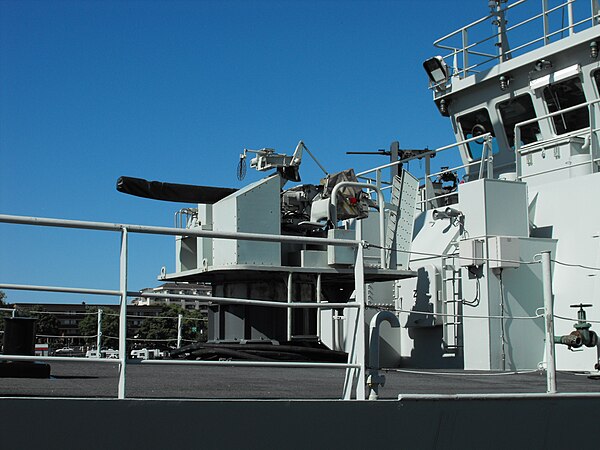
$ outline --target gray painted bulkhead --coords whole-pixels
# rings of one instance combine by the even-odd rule
[[[135,400],[0,398],[0,407],[4,412],[0,427],[4,448],[84,449],[164,449],[173,448],[196,449],[290,449],[323,448],[364,449],[382,446],[403,449],[556,449],[572,448],[574,440],[592,448],[597,440],[597,419],[593,413],[600,404],[599,397],[558,397],[487,399],[428,399],[392,401],[255,401],[234,400],[228,401]]]

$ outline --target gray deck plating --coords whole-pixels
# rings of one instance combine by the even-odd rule
[[[340,399],[344,378],[342,369],[293,369],[191,366],[154,366],[129,363],[127,367],[127,397],[136,398],[241,399]],[[397,399],[399,394],[467,394],[510,393],[544,393],[546,388],[546,378],[544,373],[536,372],[517,374],[481,373],[456,370],[405,372],[391,370],[386,372],[386,385],[380,391],[380,399]],[[52,379],[29,379],[3,378],[0,384],[0,396],[59,397],[115,397],[117,392],[117,366],[62,362],[52,364]],[[582,373],[560,372],[557,377],[559,392],[600,392],[600,380],[592,380]]]

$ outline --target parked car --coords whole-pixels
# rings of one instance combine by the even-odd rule
[[[73,348],[67,347],[62,347],[64,348],[57,349],[55,352],[55,354],[59,354],[65,356],[72,356],[75,351]]]
[[[165,356],[165,353],[158,349],[149,349],[143,348],[145,349],[137,349],[131,351],[131,359],[160,359]]]

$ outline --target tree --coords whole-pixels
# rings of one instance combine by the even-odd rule
[[[207,341],[207,324],[206,317],[202,314],[201,310],[185,310],[182,328],[182,333],[183,339],[190,341]]]
[[[55,315],[51,314],[45,314],[41,313],[46,310],[40,305],[36,305],[29,308],[24,309],[23,312],[28,316],[36,318],[36,335],[42,335],[57,336],[59,332],[59,322]]]
[[[166,348],[171,344],[175,344],[177,337],[177,330],[178,314],[182,313],[183,309],[178,305],[170,304],[166,304],[161,307],[160,316],[146,318],[139,328],[136,338],[143,339],[154,340],[158,341],[154,345],[161,348]],[[165,340],[172,340],[168,342]]]
[[[118,314],[111,310],[104,309],[102,316],[102,323],[101,327],[103,347],[115,347],[118,345],[119,329],[119,319]],[[83,319],[79,321],[78,326],[79,334],[83,336],[93,336],[97,335],[97,331],[98,307],[91,306],[87,306],[85,312],[87,313]],[[86,339],[87,344],[93,345],[97,342],[95,337]]]
[[[156,340],[155,346],[162,348],[167,348],[176,344],[178,328],[178,314],[183,315],[182,330],[182,339],[186,341],[196,341],[205,339],[206,333],[206,325],[204,320],[200,311],[194,310],[184,310],[179,304],[166,304],[162,306],[158,317],[149,317],[144,320],[137,333],[136,338],[143,339]]]

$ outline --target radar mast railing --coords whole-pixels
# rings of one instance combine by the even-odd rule
[[[464,78],[485,69],[487,65],[497,61],[502,61],[518,55],[523,51],[537,45],[544,46],[563,38],[565,33],[569,36],[574,34],[578,28],[587,28],[597,25],[599,14],[597,0],[591,0],[590,14],[575,22],[573,6],[576,0],[566,0],[555,6],[549,7],[547,0],[541,0],[541,12],[527,17],[511,26],[503,28],[495,34],[486,34],[483,38],[473,41],[472,36],[476,31],[480,34],[487,33],[481,29],[480,25],[492,19],[494,24],[501,28],[499,21],[503,19],[505,13],[525,3],[527,0],[520,0],[505,7],[491,12],[485,16],[436,40],[433,45],[437,48],[449,52],[443,58],[452,69],[452,77]],[[550,16],[556,13],[564,13],[566,10],[567,24],[562,23],[553,30],[550,26]],[[507,44],[498,49],[493,47],[500,47],[497,42],[504,41],[504,36],[512,38],[523,37],[527,40],[509,48]],[[541,28],[539,36],[535,31],[525,27],[541,20]],[[459,40],[458,45],[450,43]],[[474,63],[471,58],[478,58]],[[431,84],[432,89],[437,85]]]

